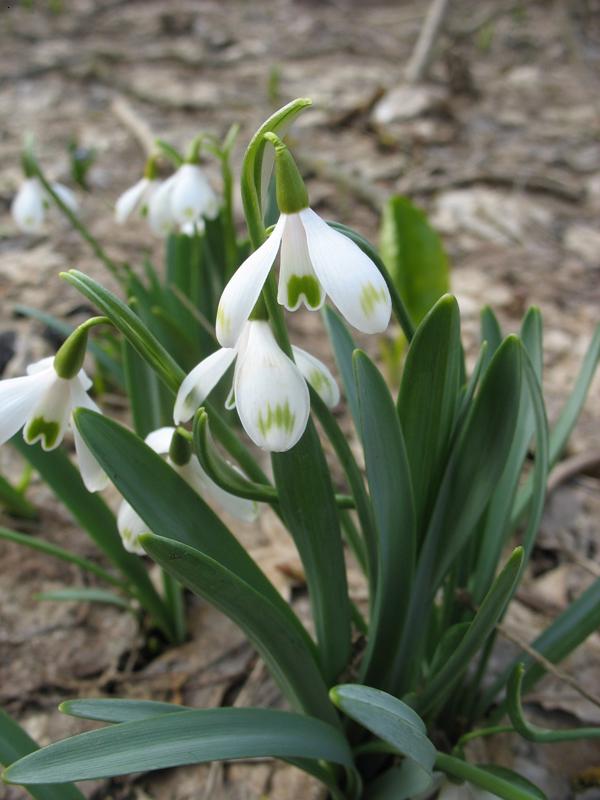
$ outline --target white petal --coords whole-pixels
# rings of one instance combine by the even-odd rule
[[[286,218],[281,215],[273,231],[266,241],[243,262],[224,289],[218,307],[216,325],[217,340],[225,347],[235,347],[244,324],[247,320],[258,298],[276,257],[284,230]]]
[[[40,392],[44,392],[55,376],[54,370],[48,369],[38,373],[0,381],[0,445],[5,443],[23,426],[39,400]]]
[[[174,229],[175,223],[171,211],[170,200],[177,172],[162,183],[152,194],[148,202],[148,222],[152,230],[159,236],[166,236]]]
[[[298,214],[292,214],[287,217],[282,239],[280,261],[280,271],[278,289],[278,302],[291,311],[298,309],[301,303],[312,310],[320,308],[324,303],[325,295],[312,266],[308,250],[306,234],[301,220]]]
[[[55,373],[47,388],[43,393],[28,416],[23,433],[25,440],[29,445],[40,441],[42,448],[46,451],[54,449],[60,445],[67,427],[72,409],[70,381],[59,377]],[[39,381],[40,375],[35,376]]]
[[[174,408],[174,421],[176,425],[189,420],[201,405],[232,363],[236,355],[236,350],[232,348],[222,348],[201,361],[186,377],[179,388]]]
[[[205,224],[202,218],[194,222],[187,222],[180,226],[180,232],[188,236],[194,236],[199,235],[203,233],[205,229]]]
[[[53,368],[54,356],[50,356],[42,359],[29,365],[26,370],[27,375],[32,375]]]
[[[149,178],[142,178],[120,195],[115,205],[115,218],[117,223],[123,224],[136,209],[140,206],[150,184]]]
[[[11,212],[16,225],[23,231],[27,233],[34,234],[39,233],[42,229],[45,216],[44,192],[37,178],[28,178],[21,186],[13,201],[11,208]]]
[[[179,167],[171,196],[171,212],[175,221],[181,225],[198,220],[208,212],[214,213],[216,202],[216,197],[204,173],[198,165],[186,163]]]
[[[109,480],[106,474],[85,442],[71,416],[70,424],[73,434],[79,469],[84,484],[90,492],[102,491],[108,485]],[[100,412],[99,406],[87,395],[88,384],[82,380],[82,370],[78,376],[70,381],[71,405],[73,409],[79,407],[88,408],[96,412]]]
[[[181,467],[174,467],[179,473],[199,494],[207,496],[213,500],[225,511],[235,518],[245,522],[253,522],[257,518],[258,512],[257,504],[253,501],[233,495],[216,484],[203,469],[197,458],[193,456],[189,463]]]
[[[129,552],[140,555],[145,555],[145,551],[139,543],[139,536],[144,533],[150,533],[148,527],[127,501],[123,500],[119,509],[117,517],[117,526],[123,542],[125,549]]]
[[[54,181],[51,185],[53,190],[64,204],[73,212],[78,212],[78,201],[73,191],[69,188],[62,184]],[[55,203],[49,196],[47,201],[50,203]]]
[[[145,443],[158,454],[165,454],[169,452],[172,438],[175,428],[166,426],[153,431],[148,434],[145,439]]]
[[[337,383],[331,372],[323,362],[304,350],[296,346],[292,346],[295,361],[305,379],[319,395],[329,408],[333,408],[339,403],[340,397],[340,391]]]
[[[309,208],[298,213],[306,231],[308,247],[313,267],[318,278],[324,289],[349,323],[364,333],[376,333],[384,331],[389,323],[391,312],[391,299],[385,281],[376,266],[360,248],[346,236],[334,230]]]
[[[271,451],[285,451],[294,446],[304,432],[308,419],[310,407],[308,387],[298,368],[279,348],[267,322],[251,320],[248,324],[248,339],[244,352],[238,355],[234,380],[237,411],[243,426],[250,437],[258,446]]]

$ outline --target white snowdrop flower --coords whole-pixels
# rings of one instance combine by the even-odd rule
[[[19,229],[26,233],[37,234],[42,232],[47,215],[53,201],[37,177],[28,177],[21,185],[12,203],[11,212],[14,220]],[[67,187],[59,183],[55,182],[51,184],[53,190],[71,211],[76,212],[78,207],[77,201],[73,192]]]
[[[217,312],[216,331],[219,342],[225,347],[234,346],[257,300],[277,256],[280,251],[280,269],[277,301],[292,312],[302,304],[313,310],[321,308],[327,295],[352,326],[365,333],[377,333],[386,330],[391,314],[391,298],[385,280],[376,265],[351,239],[332,228],[308,207],[308,195],[293,159],[286,147],[275,134],[265,134],[275,147],[276,159],[277,198],[281,214],[270,236],[238,269],[223,291]]]
[[[213,219],[219,214],[219,202],[202,169],[197,164],[185,163],[156,190],[151,197],[148,208],[148,222],[157,235],[165,236],[177,229],[187,233],[202,232],[205,219]]]
[[[235,360],[233,386],[227,405],[236,408],[244,429],[255,444],[269,451],[285,451],[294,446],[305,430],[310,409],[310,400],[306,381],[310,382],[325,401],[333,406],[339,399],[339,389],[329,370],[317,359],[298,348],[294,348],[294,356],[299,359],[297,365],[278,347],[268,322],[261,320],[250,320],[244,325],[242,333],[235,347],[224,347],[204,359],[186,376],[179,389],[174,409],[174,418],[177,425],[190,419]]]
[[[138,211],[141,216],[147,216],[149,204],[152,196],[160,186],[162,182],[157,179],[152,179],[147,177],[143,177],[119,196],[115,205],[115,218],[117,223],[121,224],[125,223],[134,212]]]
[[[57,371],[55,357],[48,357],[29,366],[25,376],[0,381],[0,445],[7,441],[22,427],[25,441],[32,445],[39,441],[45,452],[60,446],[67,428],[72,429],[80,471],[86,488],[91,492],[104,489],[108,482],[106,476],[82,438],[72,420],[72,412],[77,406],[99,411],[98,407],[87,393],[93,383],[81,368],[73,377],[61,377]]]
[[[234,496],[217,485],[204,470],[196,457],[189,451],[180,459],[174,460],[171,454],[173,436],[176,432],[175,427],[164,427],[149,433],[145,440],[146,444],[158,454],[167,456],[166,461],[199,495],[206,499],[211,499],[232,516],[244,522],[254,522],[258,513],[258,506],[254,501]],[[126,550],[141,555],[145,552],[139,542],[139,537],[150,530],[146,524],[127,501],[123,499],[117,517],[117,526]]]

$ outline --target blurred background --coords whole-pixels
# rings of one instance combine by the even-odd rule
[[[118,228],[113,221],[113,201],[141,175],[148,148],[157,136],[182,148],[202,130],[222,137],[234,121],[242,125],[234,162],[238,168],[249,136],[274,109],[297,96],[312,97],[315,109],[302,115],[290,137],[308,183],[312,206],[325,216],[349,224],[377,243],[382,207],[391,194],[404,194],[426,212],[441,236],[450,261],[452,290],[459,296],[468,357],[477,354],[481,306],[491,304],[507,331],[514,330],[528,305],[540,305],[545,319],[545,384],[551,417],[560,409],[600,314],[600,0],[436,0],[429,40],[415,48],[431,5],[421,0],[352,2],[348,0],[146,1],[34,0],[5,4],[0,11],[0,376],[21,375],[24,365],[52,350],[52,336],[42,325],[12,314],[16,302],[71,319],[81,312],[81,298],[56,279],[58,271],[74,266],[111,286],[109,278],[74,231],[61,220],[45,236],[27,237],[16,230],[8,209],[21,180],[19,157],[25,133],[35,135],[38,156],[48,176],[73,186],[73,163],[89,167],[79,194],[84,220],[114,258],[140,263],[144,253],[160,254],[163,242],[152,237],[142,220]],[[136,626],[118,611],[35,603],[33,593],[74,579],[69,568],[5,543],[0,544],[0,703],[27,724],[29,732],[44,742],[72,733],[80,723],[62,718],[53,709],[65,697],[112,691],[200,704],[219,702],[254,662],[233,626],[204,612],[197,629],[205,644],[202,660],[182,648],[123,679],[124,663],[135,648]],[[527,641],[599,572],[600,479],[597,467],[558,487],[550,497],[533,574],[522,590],[510,624]],[[202,767],[144,781],[126,780],[87,786],[92,797],[136,798],[259,797],[268,785],[271,797],[313,797],[265,765],[214,770]],[[489,756],[522,771],[556,798],[566,798],[599,780],[600,751],[590,743],[544,749],[521,743],[517,752],[499,736]],[[550,676],[532,699],[543,724],[600,724],[599,638],[595,636],[564,666],[594,697],[586,699],[571,685]],[[571,445],[571,453],[599,453],[600,385],[597,379]],[[44,534],[57,541],[76,541],[77,528],[39,489],[38,502],[47,502]],[[293,323],[311,351],[331,360],[314,315]],[[218,190],[219,164],[209,160],[205,167]],[[252,703],[270,697],[263,677]],[[10,470],[13,456],[2,448],[0,470]],[[17,790],[5,790],[7,798],[24,796]],[[265,558],[278,558],[265,546]]]

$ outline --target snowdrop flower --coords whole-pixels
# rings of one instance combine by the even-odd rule
[[[148,222],[157,235],[167,235],[175,230],[194,231],[203,229],[205,218],[212,219],[218,215],[219,209],[218,200],[204,173],[198,164],[185,162],[153,194],[148,205]]]
[[[144,217],[148,215],[148,206],[153,195],[158,190],[162,183],[156,176],[156,171],[155,160],[152,156],[147,162],[143,177],[120,195],[115,204],[115,218],[117,223],[121,224],[125,223],[132,214],[137,211]]]
[[[317,359],[299,348],[293,348],[296,364],[285,355],[276,342],[268,322],[261,320],[251,320],[246,323],[236,347],[222,348],[201,361],[186,377],[180,386],[174,409],[175,424],[189,420],[235,360],[232,392],[226,404],[230,408],[235,406],[243,426],[250,438],[260,447],[270,451],[285,451],[294,446],[303,434],[308,420],[310,401],[306,381],[310,382],[328,405],[335,405],[339,400],[339,389],[329,370]]]
[[[258,298],[279,251],[280,265],[278,301],[290,311],[298,309],[301,304],[312,310],[320,309],[327,294],[349,323],[363,333],[377,333],[386,329],[391,316],[391,298],[383,277],[371,259],[350,239],[332,228],[309,208],[306,190],[289,151],[274,134],[266,134],[270,141],[275,142],[276,161],[277,199],[281,214],[270,236],[239,268],[224,289],[218,308],[216,329],[219,342],[225,347],[233,347]]]
[[[52,199],[37,176],[25,178],[14,199],[11,208],[11,212],[14,220],[19,229],[26,233],[35,234],[42,232],[48,211],[53,203]],[[53,190],[71,211],[76,212],[78,207],[77,201],[73,192],[69,188],[59,183],[55,182],[51,184]]]
[[[149,433],[144,442],[157,453],[167,455],[167,462],[198,494],[207,499],[211,499],[220,505],[222,509],[243,522],[252,522],[256,519],[258,512],[257,504],[253,501],[237,497],[225,491],[214,482],[203,469],[195,455],[191,453],[189,442],[179,435],[174,427],[164,427]],[[126,551],[144,556],[145,552],[139,542],[139,537],[144,533],[150,532],[148,527],[128,502],[123,499],[117,515],[117,526]]]
[[[25,376],[0,381],[0,445],[7,441],[22,427],[25,441],[31,445],[39,441],[44,451],[53,450],[61,444],[66,430],[70,428],[73,433],[80,472],[86,488],[90,491],[97,491],[106,487],[108,480],[72,421],[72,411],[79,406],[97,411],[101,410],[88,395],[92,382],[81,367],[87,339],[87,332],[78,330],[67,339],[55,357],[48,357],[29,366]]]

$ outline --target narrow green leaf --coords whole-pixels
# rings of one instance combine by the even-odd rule
[[[99,494],[88,492],[84,485],[79,472],[61,448],[48,452],[43,451],[39,445],[30,446],[25,443],[21,435],[17,434],[10,442],[34,468],[57,496],[71,512],[97,545],[120,571],[131,584],[132,591],[146,610],[170,637],[172,635],[171,622],[167,608],[155,589],[141,560],[124,549],[117,527],[114,515]]]
[[[71,588],[48,591],[36,594],[35,599],[42,601],[91,602],[95,602],[113,605],[132,611],[132,607],[128,601],[115,593],[104,590],[93,588],[81,587],[83,588]]]
[[[353,420],[358,429],[360,425],[360,411],[357,390],[353,372],[352,357],[356,346],[342,319],[330,306],[326,305],[323,310],[323,317],[334,353],[336,364],[342,379],[345,393]]]
[[[523,561],[523,549],[519,547],[513,553],[507,564],[496,579],[459,643],[447,659],[444,665],[428,682],[424,690],[417,698],[417,707],[424,716],[435,706],[439,707],[450,695],[463,674],[469,667],[472,659],[494,631],[496,625],[512,596],[516,587]]]
[[[330,474],[314,424],[309,420],[306,430],[297,444],[287,452],[272,454],[273,473],[278,493],[280,510],[287,527],[294,539],[305,571],[323,671],[328,681],[333,681],[346,666],[350,651],[351,619],[341,531]]]
[[[353,358],[356,383],[361,415],[361,432],[369,486],[378,538],[378,553],[376,585],[367,649],[363,661],[364,680],[384,688],[389,688],[397,669],[398,647],[411,592],[416,552],[414,507],[409,466],[403,437],[393,401],[381,374],[364,353],[356,351]]]
[[[0,539],[14,542],[32,549],[40,551],[46,554],[76,565],[89,572],[94,574],[113,585],[123,589],[128,589],[127,585],[125,581],[114,576],[95,563],[89,560],[78,556],[64,549],[33,535],[21,533],[0,527]]]
[[[485,306],[482,310],[480,315],[481,335],[481,342],[487,342],[488,346],[484,363],[484,369],[486,369],[493,356],[502,343],[503,335],[498,319],[490,306]]]
[[[13,486],[0,474],[0,503],[9,513],[22,518],[29,519],[35,519],[38,515],[35,506],[29,502],[23,493]]]
[[[344,684],[331,689],[330,696],[337,707],[354,720],[373,733],[419,767],[424,774],[423,779],[431,775],[436,756],[436,749],[427,737],[424,723],[417,713],[410,707],[395,697],[377,689],[355,684]]]
[[[165,423],[161,390],[165,386],[160,384],[156,375],[134,349],[128,340],[123,339],[123,362],[127,393],[129,401],[135,430],[139,436],[144,437]]]
[[[316,662],[314,649],[299,625],[290,625],[290,617],[293,613],[282,600],[275,602],[223,565],[198,550],[176,541],[146,534],[140,538],[147,553],[183,584],[218,608],[241,627],[262,656],[285,695],[295,708],[336,725],[336,715],[327,699],[327,690]]]
[[[380,232],[380,250],[382,258],[403,300],[414,323],[418,324],[441,296],[449,290],[449,269],[448,260],[439,236],[429,223],[425,213],[412,204],[407,197],[396,195],[388,200],[383,210]]]
[[[407,353],[398,400],[398,411],[406,445],[406,450],[411,472],[417,530],[421,539],[446,465],[453,423],[457,408],[461,370],[460,317],[458,305],[454,297],[447,295],[438,301],[418,327]]]
[[[21,758],[38,750],[38,745],[7,713],[0,709],[0,764],[7,767]],[[84,800],[84,797],[74,785],[65,783],[53,785],[25,786],[28,792],[34,800]]]
[[[131,722],[170,713],[193,710],[191,707],[155,701],[105,698],[90,698],[65,701],[59,705],[59,710],[68,715],[85,719],[113,723]]]
[[[263,757],[271,757],[325,760],[353,770],[352,757],[344,737],[333,727],[315,719],[283,711],[243,708],[219,708],[213,709],[185,711],[121,724],[85,733],[53,744],[14,763],[4,774],[6,782],[50,783],[67,779],[86,780],[218,760]]]
[[[435,765],[437,769],[454,778],[464,780],[505,800],[546,800],[544,793],[537,787],[519,775],[507,769],[485,765],[473,765],[460,759],[438,752]]]

